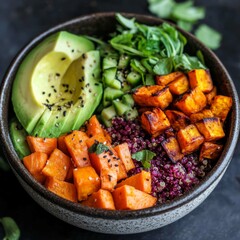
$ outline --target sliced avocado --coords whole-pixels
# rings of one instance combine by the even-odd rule
[[[27,143],[26,141],[27,133],[23,127],[20,123],[16,118],[12,118],[10,122],[10,134],[12,141],[14,147],[20,159],[30,154],[31,153]]]
[[[54,34],[48,37],[39,44],[31,51],[27,55],[21,64],[18,70],[13,84],[12,95],[12,101],[15,113],[20,122],[27,132],[31,133],[39,119],[48,107],[48,105],[54,104],[59,101],[60,96],[58,95],[60,87],[61,78],[65,73],[72,62],[86,52],[94,49],[94,44],[89,40],[83,37],[79,36],[63,31]]]

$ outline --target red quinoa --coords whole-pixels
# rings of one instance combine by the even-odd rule
[[[199,162],[197,153],[195,153],[185,156],[180,162],[174,163],[169,159],[165,151],[161,146],[161,142],[166,138],[165,134],[160,135],[156,138],[152,138],[141,126],[139,120],[129,121],[118,117],[113,120],[113,125],[107,129],[112,138],[114,146],[121,143],[127,142],[131,152],[132,153],[145,149],[151,150],[156,153],[156,157],[153,158],[151,162],[151,168],[148,170],[151,172],[152,180],[152,195],[158,198],[159,203],[162,203],[181,195],[190,189],[195,185],[199,183],[200,179],[211,169],[210,163],[206,160]],[[142,163],[134,160],[136,168],[130,171],[130,176],[139,172],[143,169]]]

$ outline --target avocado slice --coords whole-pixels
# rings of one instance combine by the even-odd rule
[[[101,101],[102,95],[102,85],[100,82],[100,55],[99,51],[89,51],[81,56],[78,60],[73,61],[62,78],[59,90],[61,97],[55,104],[48,107],[36,125],[31,135],[36,135],[42,137],[57,137],[66,132],[73,130],[79,129],[84,122],[89,119]]]
[[[12,102],[15,113],[19,121],[29,134],[32,132],[35,126],[43,114],[52,104],[56,104],[59,100],[61,96],[59,96],[61,79],[73,61],[80,57],[84,53],[94,49],[94,44],[89,40],[83,37],[63,31],[62,31],[49,36],[44,40],[31,51],[30,51],[21,64],[18,70],[13,84],[12,95]],[[50,114],[46,114],[43,118],[50,117]]]

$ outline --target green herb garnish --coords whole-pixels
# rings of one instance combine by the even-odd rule
[[[144,150],[137,152],[133,154],[132,153],[132,158],[136,160],[141,162],[144,168],[149,169],[151,166],[151,161],[156,155],[155,153],[149,150]]]
[[[104,152],[109,150],[108,146],[107,146],[104,144],[96,141],[89,149],[89,151],[88,149],[89,153],[96,153],[98,155]]]
[[[4,236],[3,240],[18,240],[20,237],[20,230],[18,226],[14,220],[10,217],[2,217],[4,218],[0,218],[0,222],[2,223],[5,233],[5,238]]]

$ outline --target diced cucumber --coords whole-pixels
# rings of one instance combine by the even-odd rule
[[[118,65],[118,69],[126,69],[128,66],[130,62],[130,56],[123,54],[122,54],[119,59]]]
[[[126,80],[123,72],[118,70],[116,74],[117,81],[118,79],[120,82],[124,82]]]
[[[117,59],[110,56],[106,56],[108,57],[104,57],[103,60],[103,65],[102,63],[103,67],[103,70],[109,69],[110,68],[117,67]]]
[[[122,101],[123,103],[131,107],[135,106],[134,105],[134,100],[131,94],[125,94],[124,96],[123,94]]]
[[[124,94],[124,92],[120,90],[108,87],[106,89],[105,87],[104,94],[104,99],[107,101],[111,101],[120,97]]]
[[[125,112],[127,113],[124,114],[126,119],[129,120],[134,120],[137,116],[138,118],[138,112],[136,108],[133,108],[131,109]]]
[[[118,100],[114,100],[113,103],[114,106],[118,116],[123,116],[125,112],[126,112],[131,109],[131,107],[125,104]]]
[[[131,87],[128,83],[129,82],[126,81],[122,82],[121,86],[121,90],[125,93],[129,92],[132,88]]]
[[[115,107],[112,105],[108,107],[103,109],[101,113],[101,115],[102,119],[109,120],[115,117],[116,115],[117,117],[117,114],[115,110]]]
[[[136,86],[140,84],[142,79],[141,74],[140,74],[136,72],[133,71],[128,74],[126,79],[128,83],[132,85],[132,86]]]
[[[111,105],[111,101],[109,101],[104,98],[103,97],[102,104],[104,108],[105,108]]]
[[[102,77],[104,85],[107,86],[114,88],[119,89],[121,88],[121,84],[116,78],[116,76],[117,68],[115,67],[111,68],[110,68],[103,71],[103,77]]]
[[[101,121],[102,119],[103,124],[107,127],[111,127],[112,125],[112,121],[111,120],[107,120],[102,118]]]
[[[155,85],[155,83],[154,76],[151,74],[146,74],[146,85]]]

